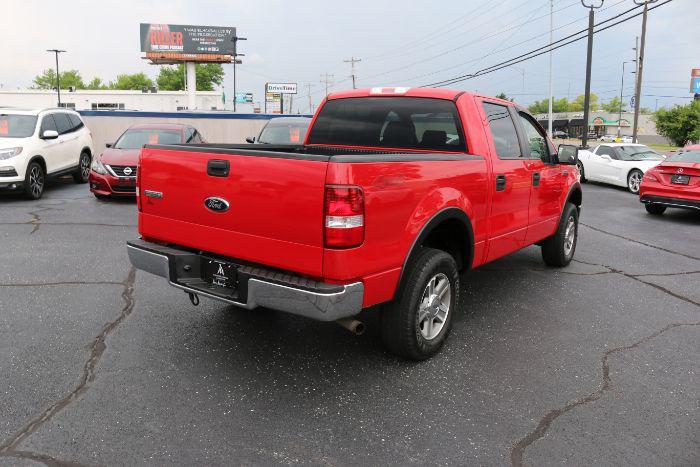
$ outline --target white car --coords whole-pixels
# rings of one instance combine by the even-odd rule
[[[77,112],[59,108],[55,109],[33,110],[9,108],[0,108],[0,191],[23,192],[29,199],[39,199],[42,195],[47,177],[52,176],[71,175],[76,183],[87,183],[93,152],[92,135]]]
[[[642,144],[610,143],[599,145],[591,151],[585,150],[579,151],[579,159],[578,166],[582,182],[593,181],[626,187],[633,193],[638,193],[640,184],[646,171],[662,162],[664,157],[652,149]]]
[[[599,140],[603,142],[615,142],[616,138],[616,136],[615,135],[607,134],[600,137]]]

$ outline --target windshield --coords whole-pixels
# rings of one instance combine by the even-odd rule
[[[280,123],[272,121],[265,126],[258,139],[258,143],[275,144],[300,144],[304,141],[310,120],[307,122],[285,122]]]
[[[147,144],[176,144],[181,143],[182,135],[180,131],[172,130],[142,129],[130,129],[125,132],[113,146],[117,149],[138,149]]]
[[[643,145],[637,146],[619,146],[616,148],[622,160],[632,161],[653,160],[664,160],[663,156],[648,147]]]
[[[22,115],[0,114],[0,138],[25,138],[33,135],[36,127],[37,117],[30,115]]]
[[[667,158],[665,162],[679,162],[696,163],[700,163],[700,150],[691,150],[689,151],[682,151],[672,155]]]
[[[308,144],[319,144],[395,148],[403,148],[445,151],[465,151],[465,145],[460,126],[460,120],[455,103],[448,100],[428,98],[400,97],[362,97],[330,100],[323,106],[309,135]]]

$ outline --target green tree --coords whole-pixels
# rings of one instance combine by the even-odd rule
[[[76,87],[78,89],[84,89],[85,87],[80,73],[76,70],[70,70],[60,73],[60,83],[61,89],[67,89],[72,86]],[[56,86],[56,75],[54,69],[46,69],[41,74],[36,76],[33,81],[33,88],[38,89],[54,89]]]
[[[104,83],[102,82],[101,78],[97,77],[94,77],[90,82],[85,85],[85,89],[92,90],[101,90],[108,89],[108,86]]]
[[[581,94],[581,95],[577,96],[575,100],[570,103],[568,110],[571,111],[583,111],[584,107],[585,95]],[[589,107],[591,111],[596,111],[600,108],[598,103],[599,99],[595,93],[590,93],[590,102]]]
[[[198,91],[213,91],[216,84],[219,85],[223,82],[224,72],[222,65],[217,63],[209,63],[207,64],[197,64],[195,70]],[[159,89],[164,90],[185,90],[185,85],[184,76],[185,72],[183,63],[174,67],[168,66],[161,67],[157,80]]]
[[[514,102],[514,98],[511,98],[507,96],[503,91],[495,96],[497,98]]]
[[[536,101],[527,108],[532,113],[536,114],[549,113],[549,100],[550,99],[546,98],[540,101]],[[553,108],[553,112],[558,113],[565,112],[569,111],[570,104],[566,97],[559,99],[555,99],[552,106]]]
[[[677,105],[670,109],[660,109],[655,113],[654,118],[657,130],[660,134],[671,140],[675,145],[682,146],[689,141],[696,141],[700,140],[700,101],[694,101],[687,105]]]
[[[619,97],[614,97],[606,103],[600,105],[602,109],[607,112],[616,113],[620,111],[620,107],[622,103],[622,111],[626,111],[626,103],[622,102]]]
[[[154,85],[153,81],[143,73],[137,73],[133,74],[121,74],[117,76],[115,81],[111,81],[109,85],[109,89],[122,90],[139,90],[144,87],[149,88]]]

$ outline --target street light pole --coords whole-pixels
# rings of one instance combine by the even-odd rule
[[[66,50],[56,49],[48,49],[47,52],[51,52],[55,54],[56,70],[57,89],[58,101],[58,107],[61,107],[60,84],[59,62],[58,57],[59,53],[63,53],[67,51]]]
[[[622,72],[621,84],[620,97],[619,113],[618,126],[618,137],[622,136],[621,135],[621,124],[623,104],[623,92],[624,86],[625,64],[629,63],[635,62],[633,61],[623,61]]]
[[[637,67],[635,94],[634,125],[633,123],[633,142],[637,144],[639,114],[640,106],[640,99],[644,57],[645,45],[646,29],[649,3],[655,3],[659,0],[634,0],[635,4],[640,5],[644,5],[642,25],[641,43],[640,46]]]
[[[232,39],[234,45],[233,62],[233,104],[233,111],[236,112],[236,91],[237,93],[236,84],[236,71],[237,57],[246,55],[242,54],[238,54],[237,49],[237,42],[240,40],[247,40],[247,38],[235,36]]]
[[[603,6],[604,0],[598,0],[599,4],[593,0],[581,0],[582,5],[587,8],[589,8],[589,25],[588,32],[587,55],[585,90],[584,111],[584,130],[582,136],[582,148],[588,148],[588,130],[589,122],[590,100],[591,69],[592,63],[593,34],[594,22],[594,10]]]
[[[548,134],[551,139],[553,132],[553,52],[551,48],[553,40],[553,0],[550,0],[550,40],[549,63],[549,90],[548,123]]]

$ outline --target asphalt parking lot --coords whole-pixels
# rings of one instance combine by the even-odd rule
[[[195,309],[185,294],[166,285],[162,280],[130,269],[124,242],[136,236],[135,203],[97,201],[84,186],[61,181],[53,183],[39,202],[0,198],[0,465],[81,465],[376,464],[554,465],[559,464],[699,465],[700,457],[700,214],[670,210],[662,217],[649,216],[634,196],[618,188],[586,184],[576,261],[563,270],[546,269],[535,246],[465,275],[465,304],[441,355],[422,363],[399,360],[384,351],[376,331],[357,338],[333,323],[319,323],[275,312],[238,310],[206,299]]]

